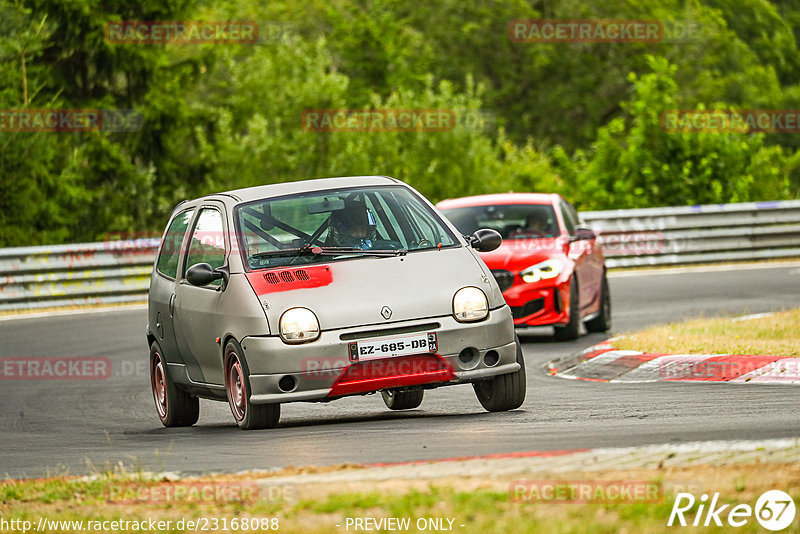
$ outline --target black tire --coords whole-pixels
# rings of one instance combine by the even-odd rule
[[[611,304],[609,287],[605,271],[603,273],[601,289],[601,301],[599,313],[595,318],[585,323],[587,331],[592,332],[607,332],[611,327]]]
[[[524,402],[526,395],[526,375],[524,357],[519,339],[515,334],[515,340],[517,348],[516,361],[521,365],[519,370],[508,374],[497,376],[487,381],[475,382],[473,386],[477,397],[482,406],[489,412],[496,412],[512,410],[520,407]]]
[[[564,326],[555,326],[555,339],[559,341],[565,341],[577,339],[580,332],[580,307],[578,286],[574,273],[570,285],[569,322]]]
[[[157,343],[153,342],[150,348],[150,370],[151,384],[157,415],[165,427],[182,427],[195,425],[199,418],[199,399],[177,388],[175,384],[170,377],[167,364]]]
[[[249,369],[246,361],[242,355],[242,351],[239,345],[235,340],[230,340],[226,346],[224,356],[225,368],[225,385],[229,406],[236,422],[241,429],[248,430],[275,428],[280,418],[280,404],[251,404],[250,395]]]
[[[413,409],[419,407],[423,399],[424,394],[424,390],[419,388],[413,389],[407,389],[395,388],[397,389],[382,390],[381,395],[387,407],[392,410],[402,410]]]

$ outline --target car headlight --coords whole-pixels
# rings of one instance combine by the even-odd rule
[[[524,282],[531,283],[553,278],[557,277],[564,269],[565,265],[563,261],[555,259],[549,259],[530,267],[520,272],[520,275]]]
[[[280,335],[281,339],[285,342],[294,344],[307,342],[315,340],[319,337],[320,333],[319,323],[317,318],[313,312],[306,308],[299,307],[292,308],[283,313],[279,321]]]
[[[455,318],[460,322],[470,322],[482,320],[488,316],[488,302],[485,293],[480,289],[476,287],[465,287],[456,292],[453,299],[453,313]]]

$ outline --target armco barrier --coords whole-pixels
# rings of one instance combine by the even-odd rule
[[[800,257],[800,200],[781,201],[606,211],[580,213],[585,222],[597,232],[607,258],[607,266],[617,268],[749,260],[761,260]]]
[[[774,259],[800,257],[800,200],[590,212],[580,214],[585,222],[597,232],[611,268],[686,264],[729,261]],[[21,309],[144,300],[159,239],[138,239],[134,240],[83,244],[0,249],[0,310]]]
[[[110,303],[143,300],[147,291],[159,239],[139,239],[126,241],[34,247],[0,249],[0,310],[20,309],[100,303]]]

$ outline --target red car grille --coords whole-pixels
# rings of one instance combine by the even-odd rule
[[[527,302],[524,306],[514,307],[512,305],[511,309],[512,315],[514,319],[519,319],[533,314],[540,311],[544,308],[544,298],[539,298]]]
[[[492,270],[491,272],[500,287],[501,291],[505,291],[513,285],[514,281],[514,275],[512,272],[505,270]]]

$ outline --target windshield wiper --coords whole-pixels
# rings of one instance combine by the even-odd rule
[[[329,255],[342,254],[348,254],[350,253],[384,257],[402,256],[406,255],[408,251],[405,249],[365,249],[354,247],[313,247],[310,251],[314,254],[325,254]]]
[[[401,256],[407,254],[407,249],[401,249],[396,250],[388,249],[384,250],[372,249],[364,249],[353,247],[347,247],[317,246],[307,245],[303,247],[285,249],[256,253],[250,256],[256,259],[268,257],[294,255],[296,258],[305,255],[329,255],[358,254],[383,257]]]

